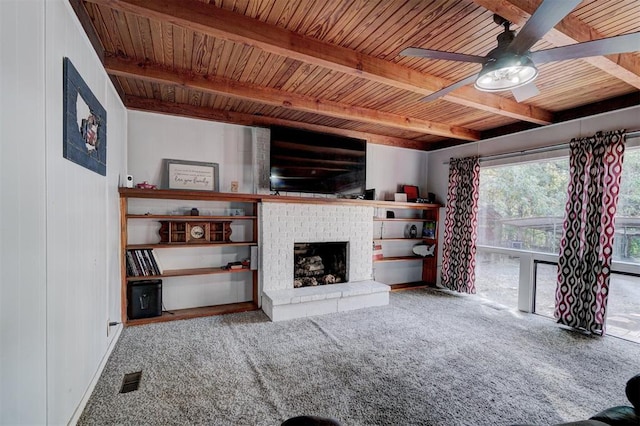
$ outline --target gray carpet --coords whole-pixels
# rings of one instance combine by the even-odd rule
[[[607,407],[628,404],[623,390],[627,379],[640,372],[640,345],[612,337],[596,338],[563,329],[547,318],[513,311],[482,301],[478,296],[465,296],[429,289],[391,293],[389,306],[276,323],[272,323],[261,311],[125,328],[78,424],[249,425],[276,426],[289,417],[305,414],[333,417],[346,425],[506,425],[517,423],[543,425],[586,418]],[[142,370],[140,390],[120,395],[119,391],[124,374]]]

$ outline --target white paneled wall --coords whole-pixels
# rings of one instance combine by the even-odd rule
[[[1,84],[0,167],[0,222],[2,226],[0,261],[2,276],[0,283],[0,424],[65,424],[72,422],[108,354],[117,327],[108,332],[107,321],[119,319],[120,292],[118,201],[117,189],[119,177],[125,171],[127,114],[68,2],[63,0],[0,1],[0,80]],[[97,98],[107,110],[107,176],[101,176],[63,158],[62,117],[62,58],[69,57]]]
[[[78,407],[104,358],[114,333],[108,334],[108,321],[119,321],[119,315],[114,317],[114,305],[119,305],[119,264],[116,258],[119,248],[119,220],[113,216],[118,210],[117,188],[119,177],[125,170],[126,124],[126,110],[120,100],[68,2],[61,1],[45,1],[46,17],[46,47],[45,62],[47,143],[46,149],[47,226],[47,419],[50,424],[67,423]],[[62,57],[70,59],[90,89],[107,112],[107,176],[102,176],[63,158],[62,147],[63,122],[62,97]]]
[[[2,0],[0,4],[0,319],[0,424],[46,424],[46,240],[45,156],[46,148],[44,59],[45,43],[45,1],[18,2]]]
[[[118,187],[125,184],[127,151],[125,142],[127,138],[127,112],[123,107],[120,99],[116,92],[111,90],[110,83],[106,82],[106,102],[104,106],[109,113],[108,120],[109,124],[108,131],[109,138],[108,151],[106,198],[106,224],[107,230],[106,245],[107,282],[109,283],[107,291],[107,316],[112,321],[119,321],[121,309],[120,290],[120,251],[112,249],[120,246],[120,232],[113,232],[120,227]],[[109,334],[114,331],[113,327],[109,329]]]

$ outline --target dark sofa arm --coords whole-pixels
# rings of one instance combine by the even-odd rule
[[[636,425],[640,426],[640,419],[633,407],[625,406],[617,406],[606,409],[590,418],[596,420],[600,421],[612,426],[632,426]]]

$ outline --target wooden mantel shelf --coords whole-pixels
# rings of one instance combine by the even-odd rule
[[[163,199],[193,200],[206,201],[217,201],[256,202],[260,201],[260,196],[253,194],[225,193],[209,191],[187,190],[153,189],[127,188],[119,187],[120,198],[140,198]]]
[[[434,204],[402,202],[338,198],[310,197],[286,196],[263,194],[226,193],[217,192],[186,190],[152,189],[126,188],[122,187],[118,189],[121,197],[138,198],[172,199],[210,201],[262,202],[285,203],[326,204],[353,205],[364,206],[383,207],[391,209],[396,208],[409,208],[418,209],[439,208],[440,204]]]

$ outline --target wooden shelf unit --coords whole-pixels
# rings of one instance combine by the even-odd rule
[[[201,215],[197,216],[187,215],[167,215],[145,214],[128,214],[125,216],[129,219],[157,219],[164,220],[162,219],[177,220],[179,219],[184,220],[228,220],[252,220],[257,219],[257,216],[217,216]]]
[[[374,244],[399,244],[412,242],[416,244],[422,242],[426,244],[436,246],[434,252],[437,254],[439,212],[440,204],[377,202],[375,207],[402,213],[399,217],[388,218],[384,217],[373,217],[373,224],[379,223],[382,228],[385,223],[414,223],[417,227],[418,234],[415,238],[396,235],[377,238],[373,239]],[[399,262],[422,262],[422,276],[420,281],[396,283],[388,283],[393,290],[430,286],[435,286],[437,275],[437,255],[422,257],[415,255],[411,251],[408,255],[384,257],[373,261],[374,264],[383,264]],[[428,221],[435,221],[435,234],[431,237],[421,237],[424,223]]]
[[[160,317],[135,319],[127,321],[127,325],[140,325],[153,323],[196,318],[201,317],[243,312],[252,311],[257,309],[253,302],[241,302],[237,303],[210,306],[207,306],[169,311],[164,311]]]
[[[152,279],[157,279],[173,277],[187,276],[200,275],[223,274],[246,272],[253,272],[250,268],[230,269],[226,269],[219,267],[212,267],[210,268],[192,268],[169,270],[164,270],[162,274],[158,275],[130,277],[126,277],[127,281],[131,282]]]
[[[124,325],[137,325],[248,311],[258,309],[258,270],[244,268],[236,269],[225,269],[221,267],[189,268],[165,270],[159,275],[127,277],[126,258],[126,251],[134,249],[193,248],[240,247],[257,246],[258,227],[257,206],[260,200],[254,195],[219,193],[203,191],[167,190],[152,190],[125,188],[119,188],[120,199],[121,241],[121,317]],[[127,283],[144,280],[218,274],[236,274],[247,273],[252,285],[252,300],[244,302],[180,309],[169,312],[164,312],[158,317],[135,319],[127,319]],[[129,220],[149,220],[153,221],[168,220],[203,221],[252,221],[252,241],[228,242],[203,242],[195,244],[183,243],[166,243],[128,244],[128,234]],[[229,215],[206,215],[200,216],[161,214],[128,214],[129,200],[135,198],[159,200],[188,200],[198,202],[242,203],[250,205],[254,214],[237,216]]]
[[[234,246],[254,246],[258,243],[254,241],[248,241],[246,242],[230,242],[226,243],[222,242],[198,243],[197,245],[190,244],[174,243],[167,243],[145,244],[130,244],[125,247],[127,249],[142,249],[165,248],[191,248],[196,247],[219,246],[225,246],[229,247]]]
[[[418,257],[418,256],[413,255],[411,256],[398,256],[384,257],[380,259],[374,260],[374,263],[397,262],[404,261],[422,261],[423,259],[422,257]]]
[[[374,222],[417,222],[422,220],[423,219],[417,218],[373,218]]]
[[[418,242],[422,241],[434,243],[434,239],[432,238],[411,238],[401,237],[403,238],[397,237],[399,238],[374,238],[373,240],[374,242],[395,241],[411,241]]]

